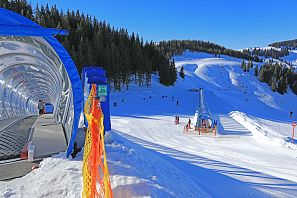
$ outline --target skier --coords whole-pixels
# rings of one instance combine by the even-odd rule
[[[176,106],[179,106],[179,101],[177,99]]]
[[[179,118],[176,114],[175,119],[175,123],[176,125],[179,124]]]
[[[217,125],[217,120],[214,120],[214,127],[218,126]]]
[[[293,113],[291,109],[290,114],[290,118],[292,118]]]
[[[202,128],[206,128],[206,124],[204,119],[202,119]]]
[[[42,114],[45,114],[45,103],[42,99]]]
[[[189,117],[188,123],[189,124],[187,124],[189,129],[191,129],[191,119]]]

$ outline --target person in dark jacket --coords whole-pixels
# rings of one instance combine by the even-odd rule
[[[191,127],[191,119],[189,117],[188,123],[188,125],[187,123],[189,130]]]
[[[41,100],[39,100],[38,105],[38,109],[39,115],[42,115],[43,113],[43,105]]]

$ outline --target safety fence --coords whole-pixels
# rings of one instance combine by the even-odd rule
[[[83,172],[83,188],[82,197],[87,198],[102,197],[109,198],[113,198],[110,182],[107,162],[104,143],[104,128],[103,121],[104,117],[100,105],[100,100],[96,96],[96,85],[92,83],[90,94],[84,108],[84,113],[88,123],[88,128],[87,128],[85,144],[84,148],[83,167],[82,174]]]
[[[188,132],[194,133],[192,134],[198,133],[198,135],[200,135],[204,133],[213,133],[215,137],[217,133],[217,126],[215,125],[212,127],[192,127],[187,124],[188,125],[184,126],[183,131],[183,133],[190,133]]]

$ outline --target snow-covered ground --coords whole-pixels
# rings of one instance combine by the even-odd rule
[[[153,76],[152,88],[141,88],[133,85],[129,90],[120,92],[112,92],[111,97],[112,131],[108,134],[106,147],[113,190],[116,197],[266,197],[297,197],[297,146],[291,143],[291,122],[288,112],[293,111],[293,119],[297,121],[297,96],[290,91],[284,95],[272,92],[270,87],[253,76],[253,71],[243,73],[240,66],[242,60],[225,56],[218,58],[211,54],[186,52],[181,56],[174,57],[178,71],[183,65],[186,75],[185,79],[178,78],[175,87],[165,87],[159,84],[156,76]],[[40,168],[22,178],[7,182],[0,182],[0,196],[9,197],[31,197],[31,191],[38,197],[79,197],[82,189],[81,166],[81,155],[77,159],[72,160],[56,157],[45,159]],[[198,98],[198,93],[190,90],[203,88],[209,108],[213,115],[219,122],[218,134],[215,138],[211,135],[183,134],[183,127],[189,118],[193,118],[197,106]],[[174,115],[179,115],[182,121],[178,126],[174,124]],[[45,185],[54,187],[47,189]],[[114,102],[119,103],[115,108]],[[179,105],[175,105],[178,99]]]
[[[253,71],[246,73],[242,72],[240,65],[242,60],[225,56],[217,58],[210,54],[185,52],[182,56],[174,57],[178,70],[182,65],[185,70],[186,77],[177,81],[175,87],[164,88],[155,81],[152,88],[148,89],[133,88],[128,91],[119,93],[113,93],[112,100],[119,103],[117,107],[112,107],[112,118],[113,128],[125,136],[150,148],[182,161],[187,161],[195,165],[194,172],[184,171],[196,178],[196,182],[208,193],[215,197],[242,197],[251,196],[247,193],[257,193],[252,196],[261,196],[292,197],[297,196],[297,158],[296,145],[291,144],[291,121],[289,117],[290,109],[295,113],[293,119],[297,120],[296,115],[297,109],[294,103],[297,98],[291,91],[284,95],[273,92],[267,84],[261,82],[253,75]],[[219,121],[219,137],[201,137],[191,134],[183,135],[183,127],[189,118],[193,118],[198,100],[197,92],[191,92],[190,89],[197,89],[203,87],[210,110]],[[182,123],[177,126],[173,124],[175,114],[181,115]],[[235,179],[225,183],[219,178],[225,176],[229,179]],[[212,178],[207,175],[213,171],[219,173]],[[201,169],[206,169],[208,174],[203,175]],[[180,105],[176,107],[176,100],[179,100]],[[233,190],[232,186],[236,186]]]
[[[290,50],[289,55],[282,58],[283,60],[288,62],[292,64],[292,65],[295,69],[296,71],[297,67],[297,50]]]
[[[111,179],[111,184],[113,191],[114,197],[193,197],[197,196],[202,197],[209,197],[209,195],[200,188],[198,184],[193,181],[191,177],[178,168],[169,160],[164,159],[164,156],[156,152],[149,151],[136,144],[131,142],[111,131],[107,133],[106,149]],[[26,176],[7,182],[0,182],[0,197],[10,197],[17,198],[22,197],[26,198],[39,197],[53,197],[58,198],[71,197],[81,197],[82,193],[82,152],[74,159],[69,159],[65,158],[65,153],[61,153],[52,157],[44,159],[41,163],[39,169],[36,169]]]

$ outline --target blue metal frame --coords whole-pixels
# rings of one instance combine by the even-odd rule
[[[88,92],[86,93],[89,94],[91,86],[91,84],[102,85],[107,85],[107,92],[106,101],[101,101],[101,106],[104,116],[104,130],[107,131],[111,130],[110,111],[110,106],[109,102],[110,94],[110,86],[109,86],[107,81],[106,72],[100,67],[96,67],[86,66],[83,68],[82,75],[82,80],[83,90]],[[86,99],[88,99],[84,96],[83,104],[85,105]],[[87,122],[85,118],[85,124],[87,127]],[[89,86],[90,87],[85,87],[85,86]]]

